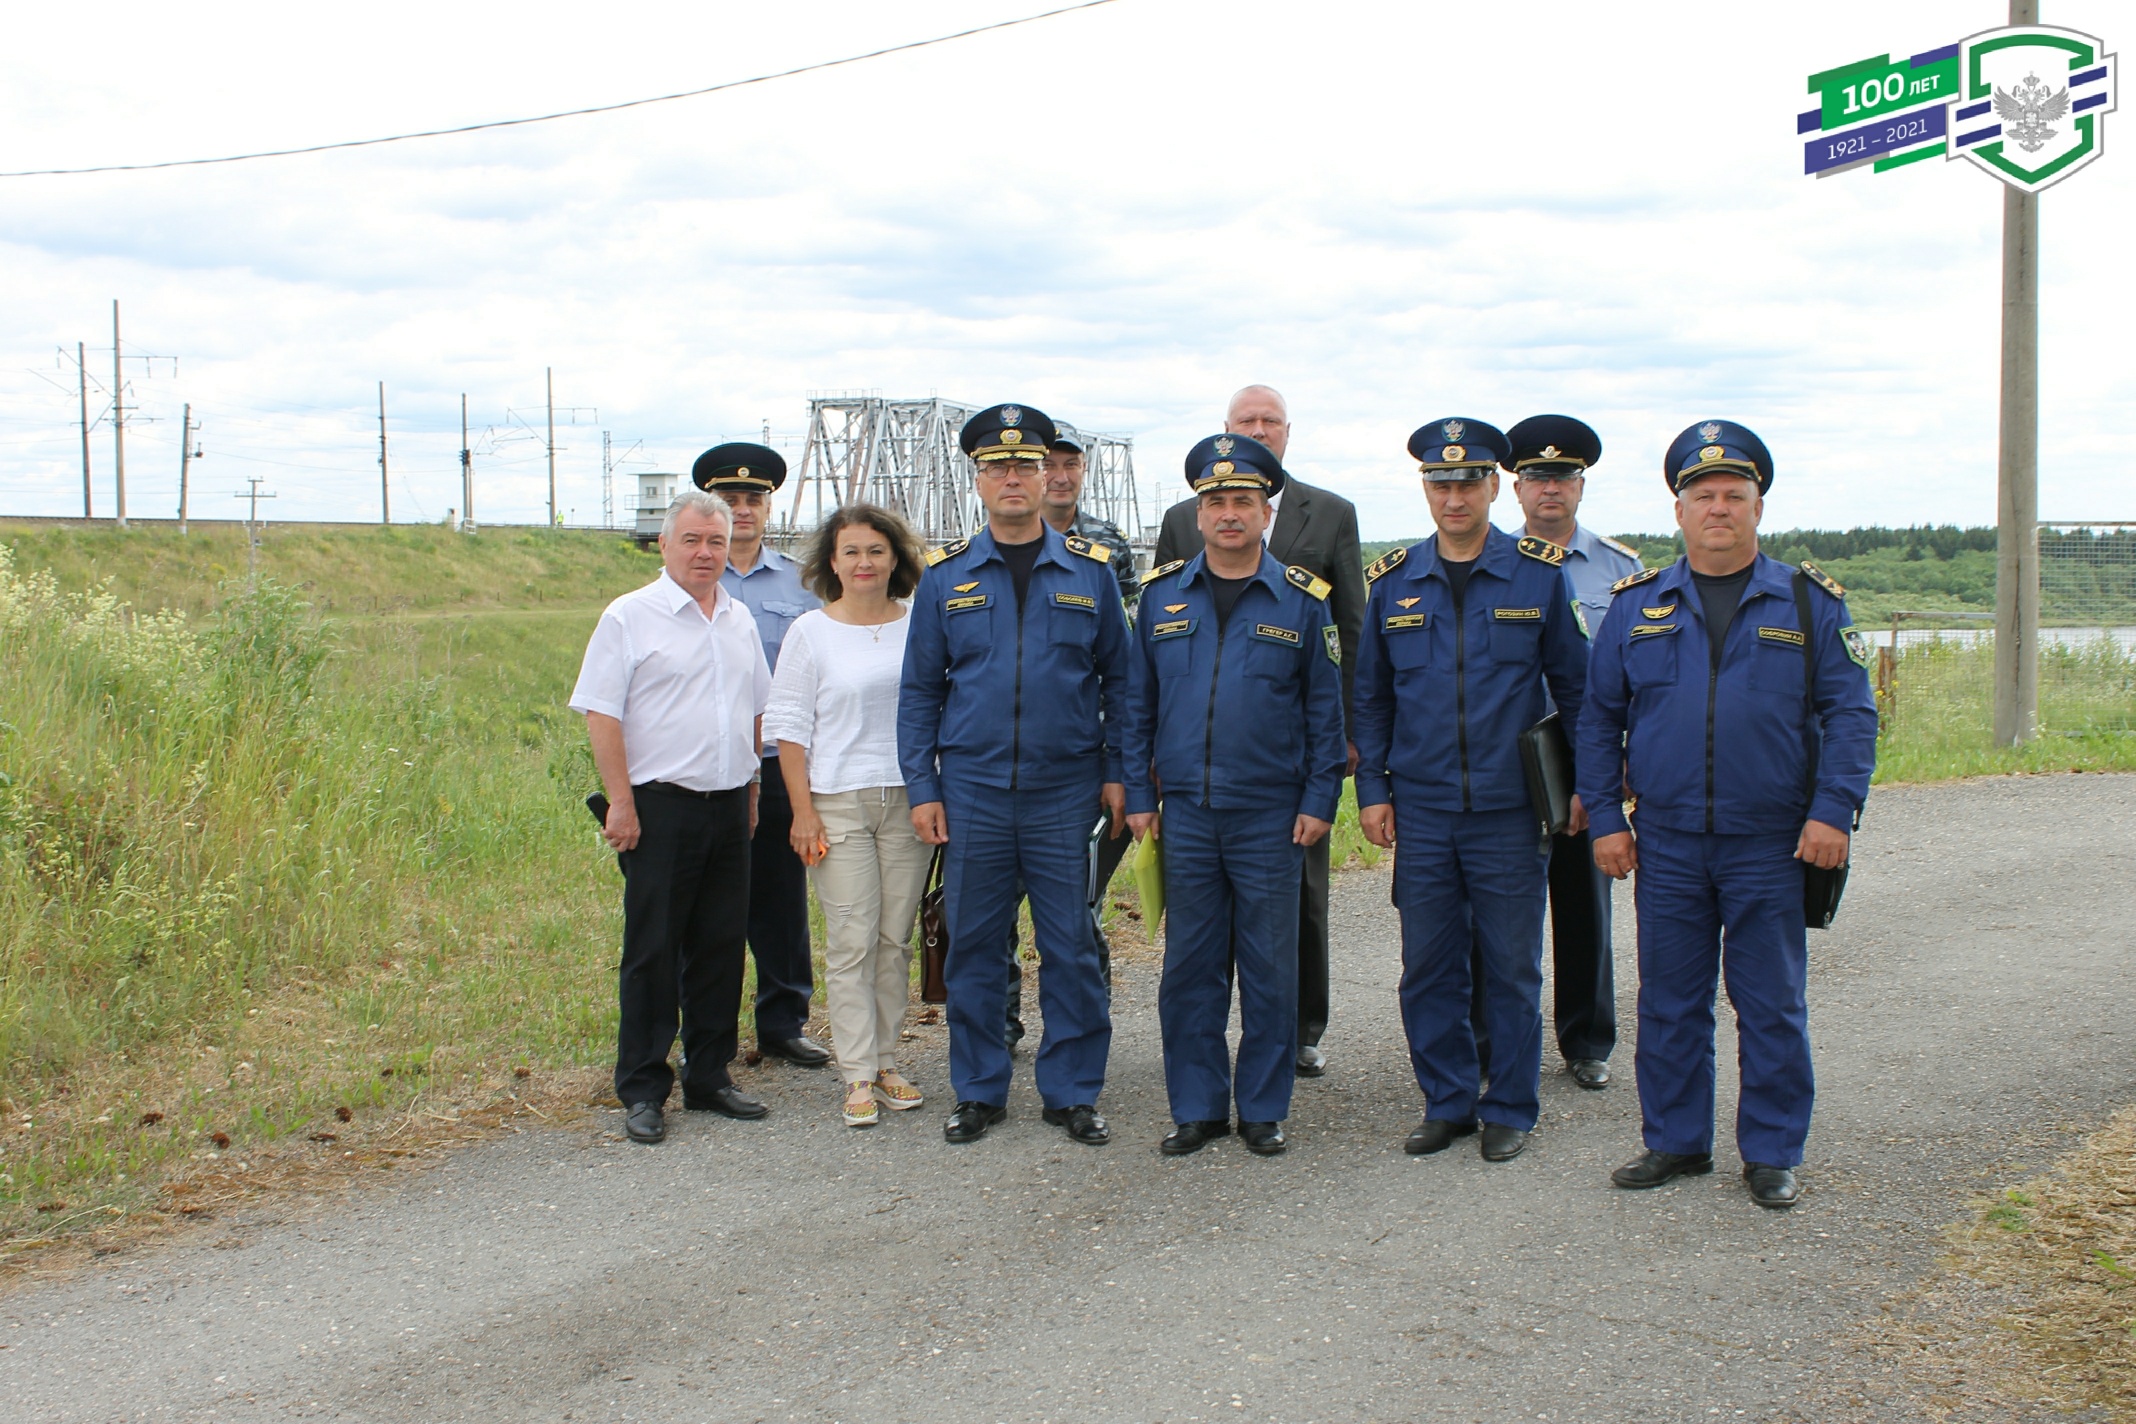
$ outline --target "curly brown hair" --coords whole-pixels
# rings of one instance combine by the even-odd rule
[[[853,503],[838,507],[810,538],[802,568],[803,582],[827,604],[842,597],[843,585],[831,567],[841,531],[855,525],[866,526],[885,537],[898,562],[887,583],[890,598],[907,599],[917,587],[923,568],[920,544],[905,521],[891,510],[868,503]]]

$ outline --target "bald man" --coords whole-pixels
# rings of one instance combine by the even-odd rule
[[[1355,771],[1357,755],[1350,727],[1354,712],[1354,670],[1366,599],[1356,510],[1348,500],[1289,475],[1279,495],[1270,500],[1273,517],[1266,536],[1268,551],[1279,562],[1304,568],[1333,586],[1328,606],[1338,630],[1349,773]],[[1299,1040],[1296,1069],[1301,1076],[1318,1077],[1325,1071],[1325,1056],[1319,1045],[1329,1018],[1328,899],[1329,837],[1306,849],[1300,915]],[[1284,461],[1292,428],[1282,394],[1265,385],[1250,385],[1233,395],[1226,410],[1225,431],[1252,437]],[[1194,498],[1174,504],[1164,516],[1152,567],[1191,557],[1203,550]]]

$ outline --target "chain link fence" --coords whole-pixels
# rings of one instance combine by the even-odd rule
[[[2136,521],[2039,525],[2041,605],[2039,671],[2039,730],[2044,735],[2136,732]],[[1910,741],[1983,744],[1993,735],[1993,615],[1931,609],[1895,612],[1875,636],[1880,645],[1875,677],[1881,721],[1887,731],[1902,727]]]

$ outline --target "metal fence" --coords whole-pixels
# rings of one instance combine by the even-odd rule
[[[2043,736],[2136,732],[2136,521],[2039,525],[2041,616],[2039,667],[2039,730]],[[1961,611],[1911,610],[1893,614],[1887,630],[1878,630],[1879,652],[1875,678],[1881,722],[1887,731],[1903,727],[1908,737],[1984,743],[1993,734],[1993,615]]]

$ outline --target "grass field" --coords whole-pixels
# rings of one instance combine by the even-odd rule
[[[270,1147],[356,1134],[370,1118],[511,1090],[518,1072],[587,1074],[612,1052],[617,874],[580,802],[595,783],[580,721],[562,706],[593,618],[609,598],[652,577],[655,559],[614,536],[550,530],[487,531],[470,539],[436,527],[275,528],[265,535],[258,588],[247,591],[242,530],[107,529],[31,524],[0,526],[0,1113],[0,1240],[37,1238],[86,1213],[152,1201],[170,1177]],[[1981,771],[2136,765],[2132,736],[2052,737],[2011,754],[1987,748],[1982,697],[1887,736],[1880,776],[1917,780]],[[1338,863],[1372,859],[1347,798],[1335,845]]]

